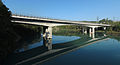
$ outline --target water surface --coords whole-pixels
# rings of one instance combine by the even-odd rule
[[[109,39],[107,40],[106,40],[92,44],[84,47],[77,50],[61,56],[57,57],[42,64],[43,65],[120,65],[120,49],[119,51],[120,47],[120,42],[114,39]]]
[[[53,35],[52,44],[52,49],[50,50],[48,50],[44,47],[42,39],[41,40],[41,41],[36,43],[30,44],[29,43],[25,46],[20,47],[22,48],[17,49],[17,52],[9,56],[6,62],[7,64],[8,65],[40,65],[120,65],[120,61],[119,63],[120,57],[120,50],[119,52],[120,46],[120,42],[118,41],[119,37],[113,37],[107,36],[104,34],[102,34],[98,33],[100,34],[95,34],[94,38],[89,35],[84,35],[84,34],[72,36],[58,35]],[[11,59],[12,57],[12,61]]]
[[[80,37],[79,36],[55,36],[54,34],[52,39],[52,44],[66,43],[66,42],[69,42],[74,40],[80,39]],[[23,51],[29,50],[43,45],[43,38],[41,40],[41,41],[33,44],[29,44],[29,45],[27,45],[27,48],[24,49],[24,47],[19,49],[16,51],[23,52]],[[43,37],[41,36],[41,37]]]

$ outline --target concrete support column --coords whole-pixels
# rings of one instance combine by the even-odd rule
[[[92,32],[91,28],[89,28],[89,37],[91,37],[92,36],[91,32]]]
[[[86,34],[87,32],[87,30],[84,26],[82,30],[83,32],[84,33]]]
[[[92,32],[94,35],[95,31],[95,27],[92,27]]]
[[[104,27],[104,30],[106,30],[106,27]]]
[[[44,26],[43,27],[43,37],[52,38],[52,27]]]
[[[82,30],[83,34],[85,30],[83,27]]]
[[[91,35],[92,30],[91,32],[91,28],[89,28],[89,32]]]
[[[87,29],[86,27],[84,33],[87,34]]]
[[[95,38],[95,34],[93,32],[92,36],[93,40]]]
[[[93,36],[91,35],[93,34],[89,33],[89,37]]]
[[[52,27],[48,27],[48,38],[52,38]]]
[[[43,26],[43,43],[44,47],[48,49],[49,50],[53,49],[52,48],[52,27],[48,26]]]

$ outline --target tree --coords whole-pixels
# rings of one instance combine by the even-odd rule
[[[106,24],[110,24],[114,21],[108,19],[108,18],[104,19],[103,19],[98,22],[101,23]]]
[[[107,20],[103,19],[98,22],[100,23],[105,23],[106,21]]]

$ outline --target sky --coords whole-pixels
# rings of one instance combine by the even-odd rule
[[[3,3],[9,8],[12,13],[16,14],[20,14],[24,15],[33,16],[44,17],[56,19],[68,20],[83,21],[96,21],[98,16],[99,20],[100,20],[104,18],[108,18],[114,20],[120,20],[120,0],[3,0]]]

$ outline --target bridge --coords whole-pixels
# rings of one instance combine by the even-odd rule
[[[89,29],[89,33],[92,34],[93,34],[93,38],[94,38],[95,28],[102,27],[104,27],[105,30],[106,28],[107,27],[111,25],[105,24],[94,23],[82,22],[76,21],[62,20],[56,19],[42,18],[38,17],[24,16],[16,15],[12,15],[12,19],[11,17],[13,23],[26,24],[36,25],[43,26],[43,39],[44,41],[43,42],[46,47],[47,47],[49,43],[50,43],[52,42],[47,41],[51,39],[52,41],[52,27],[56,26],[71,25],[78,25],[82,26],[83,33],[87,33],[87,29]]]

